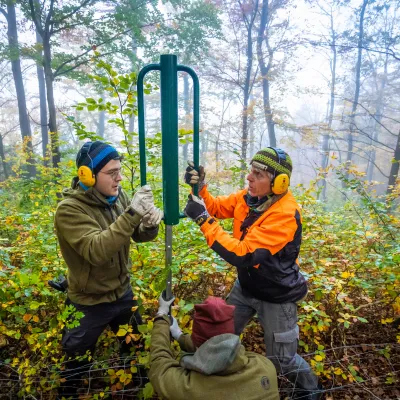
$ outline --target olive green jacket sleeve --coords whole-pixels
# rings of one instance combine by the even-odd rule
[[[194,353],[196,351],[196,347],[193,343],[191,336],[192,335],[187,334],[183,334],[179,337],[178,342],[182,351],[190,353]]]
[[[145,228],[141,223],[134,231],[132,237],[133,240],[138,243],[142,243],[146,242],[151,241],[157,237],[159,230],[159,226],[152,228]]]
[[[167,315],[164,319],[157,320],[154,324],[151,337],[150,358],[150,369],[148,375],[151,383],[158,394],[164,399],[188,400],[178,394],[182,392],[182,388],[189,378],[188,374],[184,368],[180,367],[179,361],[175,359],[170,346],[170,326]]]
[[[89,215],[82,205],[78,202],[70,201],[63,201],[59,206],[56,212],[55,221],[55,225],[58,236],[62,236],[63,238],[76,252],[93,266],[100,266],[108,262],[115,254],[119,252],[124,245],[129,246],[130,239],[136,229],[139,225],[141,219],[139,215],[131,215],[125,212],[118,217],[108,228],[104,230],[96,219]]]

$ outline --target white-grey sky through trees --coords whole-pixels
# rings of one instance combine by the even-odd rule
[[[288,148],[288,152],[294,156],[296,167],[292,183],[306,183],[315,176],[315,170],[320,164],[320,145],[319,141],[309,142],[299,133],[301,126],[326,122],[327,111],[329,103],[331,74],[330,67],[331,53],[329,32],[330,20],[326,13],[332,9],[334,26],[339,36],[345,30],[355,29],[357,22],[356,10],[361,6],[361,1],[353,0],[347,4],[338,5],[332,1],[321,0],[317,2],[296,1],[283,11],[278,12],[278,22],[288,17],[291,30],[286,33],[297,45],[285,65],[285,71],[281,74],[277,72],[271,79],[271,104],[276,116],[282,123],[277,125],[278,145]],[[224,87],[222,80],[211,81],[202,66],[188,65],[196,69],[199,75],[201,88],[201,124],[203,131],[215,132],[220,123],[223,110],[222,94],[226,91],[227,95],[231,96],[229,106],[224,115],[224,124],[221,145],[222,158],[232,159],[232,148],[239,148],[241,104],[240,99],[240,90]],[[339,128],[341,123],[340,119],[348,112],[343,104],[345,98],[351,99],[354,93],[354,70],[357,48],[344,50],[338,45],[337,78],[335,97],[336,105],[334,127]],[[86,97],[99,97],[90,85],[80,86],[75,81],[63,77],[55,82],[55,95],[58,112],[74,114],[73,105]],[[24,71],[25,87],[29,110],[33,120],[38,121],[38,87],[34,63],[24,57],[22,64]],[[232,38],[233,32],[223,8],[221,12],[225,41],[213,40],[207,56],[209,60],[222,54],[233,60],[239,57],[235,48],[230,48],[227,42]],[[382,65],[376,62],[379,53],[365,51],[363,53],[363,78],[361,84],[361,100],[370,108],[369,102],[372,97],[369,87],[374,84],[370,73],[365,70],[367,61],[376,66],[375,76],[382,74]],[[259,104],[257,118],[254,124],[255,137],[253,151],[257,151],[259,146],[268,145],[266,127]],[[32,24],[21,20],[19,27],[19,38],[21,46],[34,45],[35,37]],[[85,38],[79,38],[79,42],[59,41],[59,45],[74,51],[80,46],[85,46]],[[95,130],[93,119],[97,116],[93,112],[90,117],[85,113],[80,113],[84,123],[91,130]],[[365,25],[366,35],[373,37],[376,33],[374,23],[368,20]],[[373,12],[372,3],[369,10],[376,24],[382,24],[382,13]],[[5,88],[3,97],[15,98],[13,84]],[[149,108],[147,115],[150,121],[156,119],[160,110]],[[255,100],[260,102],[262,91],[258,83],[252,95]],[[61,131],[68,129],[64,118],[60,113],[58,120]],[[0,18],[1,36],[4,42],[6,37],[4,18]],[[122,138],[113,136],[110,125],[106,124],[107,136],[116,141]],[[36,143],[40,141],[38,126],[33,125]],[[392,62],[389,68],[390,74],[396,74],[398,69]],[[276,52],[275,61],[283,60],[286,54]],[[16,131],[15,135],[10,135],[6,140],[17,140],[20,134]],[[179,86],[181,95],[183,90],[183,83],[180,77]],[[255,51],[253,69],[257,68],[257,59]],[[129,61],[118,58],[129,69]],[[334,144],[338,147],[344,146],[343,140]],[[359,157],[364,156],[368,148],[362,143],[365,148]],[[144,56],[143,52],[139,47],[138,52],[139,56]],[[367,43],[369,48],[373,48],[375,43]],[[15,113],[10,120],[17,119],[16,108]],[[183,116],[183,107],[181,103],[180,116]],[[157,130],[157,126],[150,126],[153,131]],[[246,61],[241,54],[241,64]],[[398,84],[398,80],[394,80],[392,85]],[[164,51],[160,44],[159,52]],[[224,3],[220,2],[219,6],[224,7]]]

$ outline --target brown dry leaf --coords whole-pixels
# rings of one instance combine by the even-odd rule
[[[32,317],[32,315],[30,314],[26,314],[23,316],[23,320],[26,322],[30,322],[29,321]]]

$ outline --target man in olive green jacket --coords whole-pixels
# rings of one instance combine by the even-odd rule
[[[158,233],[158,226],[162,218],[162,211],[155,207],[150,187],[146,186],[138,189],[131,202],[118,184],[122,181],[120,156],[115,148],[101,141],[86,142],[77,155],[78,177],[73,180],[72,187],[63,191],[63,200],[59,203],[55,217],[55,226],[61,252],[68,268],[68,297],[67,302],[83,313],[79,326],[65,331],[63,337],[62,344],[67,356],[73,358],[77,355],[84,355],[88,350],[92,352],[100,335],[108,324],[116,332],[121,324],[131,324],[137,333],[137,325],[142,323],[141,317],[138,311],[133,312],[132,308],[138,306],[130,285],[130,271],[129,248],[131,239],[137,242],[145,242],[154,239]],[[82,374],[72,370],[69,378],[66,371],[64,375],[65,379],[61,393],[63,395],[75,394]],[[82,363],[72,360],[67,364],[68,370],[82,368]],[[123,353],[127,351],[126,344],[124,339],[121,343]]]
[[[175,319],[170,327],[169,307],[173,300],[168,302],[161,297],[159,298],[160,307],[154,322],[151,340],[151,349],[149,379],[158,394],[165,400],[271,400],[279,400],[276,370],[272,362],[263,356],[252,352],[246,352],[238,336],[234,334],[234,325],[233,320],[234,306],[228,305],[220,298],[210,297],[202,304],[195,306],[195,312],[191,337],[182,333]],[[179,343],[182,349],[190,352],[183,355],[179,363],[174,357],[170,345],[170,333]]]

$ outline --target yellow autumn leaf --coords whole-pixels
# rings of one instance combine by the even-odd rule
[[[117,333],[116,335],[119,336],[125,336],[127,334],[127,330],[122,328],[120,328]]]
[[[319,362],[323,360],[323,359],[320,355],[316,355],[314,358],[315,360]]]
[[[342,278],[346,279],[350,277],[352,275],[348,272],[346,271],[342,273],[341,276]]]
[[[334,373],[336,375],[340,375],[344,372],[340,369],[342,368],[335,368]]]
[[[32,319],[33,319],[34,322],[39,322],[39,317],[36,315],[34,315]]]

